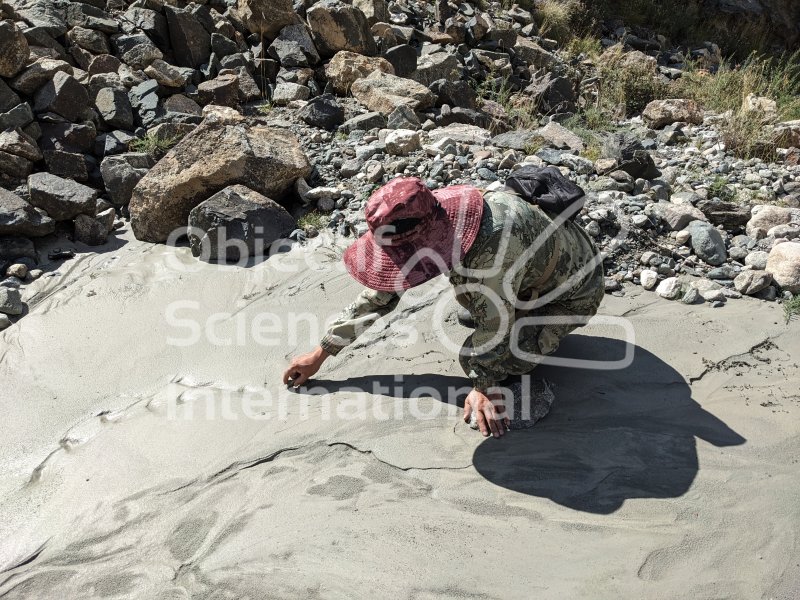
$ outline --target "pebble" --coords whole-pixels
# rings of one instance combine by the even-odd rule
[[[657,286],[656,293],[663,298],[671,300],[677,299],[681,294],[681,284],[677,277],[672,277],[664,280]]]
[[[658,283],[658,275],[655,271],[646,269],[641,272],[640,276],[640,280],[641,284],[644,289],[649,291],[654,289]]]

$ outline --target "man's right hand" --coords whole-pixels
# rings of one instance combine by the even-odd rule
[[[295,389],[304,384],[307,380],[317,373],[326,359],[331,355],[320,346],[310,352],[293,358],[288,368],[283,375],[283,384],[291,384]]]

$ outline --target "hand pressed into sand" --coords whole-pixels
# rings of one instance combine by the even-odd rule
[[[475,411],[479,430],[485,437],[491,435],[496,438],[503,436],[511,424],[506,414],[502,393],[491,393],[487,395],[477,389],[473,389],[466,398],[464,408],[464,419],[468,424],[471,419],[471,412]]]
[[[308,353],[293,358],[290,365],[284,373],[283,378],[283,384],[291,384],[295,389],[302,385],[317,373],[326,359],[331,355],[320,346],[317,346],[315,349]]]

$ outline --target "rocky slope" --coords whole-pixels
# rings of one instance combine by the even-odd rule
[[[800,123],[771,124],[776,163],[736,159],[722,141],[718,127],[727,117],[707,113],[691,101],[660,99],[607,135],[601,157],[592,152],[585,139],[569,129],[570,116],[596,101],[598,63],[611,59],[640,63],[654,81],[679,79],[690,54],[712,67],[721,61],[718,47],[668,48],[664,38],[618,27],[602,40],[609,49],[597,63],[563,53],[556,42],[539,35],[537,12],[491,4],[485,12],[478,5],[376,0],[303,2],[248,0],[194,3],[154,0],[115,3],[17,0],[0,4],[0,266],[5,276],[0,287],[0,312],[15,319],[25,311],[19,289],[86,246],[103,244],[115,229],[130,226],[139,239],[152,242],[179,241],[187,234],[198,257],[237,259],[263,252],[284,236],[300,242],[317,232],[305,219],[299,228],[294,220],[314,209],[339,236],[352,237],[364,233],[363,204],[375,187],[398,175],[419,175],[432,187],[461,183],[497,187],[519,164],[555,165],[590,192],[580,221],[605,253],[608,292],[622,295],[625,282],[653,289],[666,298],[717,305],[746,293],[767,300],[789,299],[800,290],[800,151]],[[524,130],[511,104],[486,90],[520,92],[531,118]],[[221,226],[236,232],[244,245],[231,254],[216,247]],[[42,257],[36,248],[56,235],[63,243],[62,251]],[[750,111],[775,112],[768,99],[748,98]],[[265,223],[279,223],[256,240],[248,231]]]

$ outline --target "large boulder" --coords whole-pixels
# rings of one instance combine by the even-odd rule
[[[298,18],[294,10],[292,0],[238,0],[238,12],[246,27],[254,33],[262,35],[267,38],[272,39],[286,26],[297,22]]]
[[[44,57],[37,60],[19,73],[10,83],[11,88],[25,95],[32,95],[46,83],[52,80],[56,73],[60,71],[73,75],[73,69],[70,64],[62,60]]]
[[[754,295],[768,287],[772,281],[772,276],[768,273],[764,271],[754,270],[748,270],[741,273],[734,278],[734,287],[739,293],[747,295]]]
[[[0,76],[9,78],[14,76],[21,71],[27,62],[30,52],[28,43],[22,31],[16,27],[12,21],[0,21]]]
[[[668,125],[675,123],[689,123],[698,125],[703,123],[703,113],[696,101],[688,99],[669,99],[665,100],[654,100],[648,104],[642,114],[642,118],[647,126],[653,129],[661,129]]]
[[[242,185],[232,185],[215,194],[192,209],[188,217],[189,231],[189,239],[193,255],[209,261],[235,261],[254,255],[263,255],[272,243],[289,234],[296,226],[294,218],[279,204],[263,195]]]
[[[85,87],[72,76],[62,71],[58,71],[46,84],[36,92],[34,109],[35,113],[53,112],[72,122],[77,121],[89,105],[89,97]]]
[[[529,65],[533,66],[537,69],[550,67],[558,61],[555,55],[548,51],[532,40],[519,36],[514,49],[516,55]]]
[[[772,275],[774,280],[781,288],[794,294],[800,292],[800,243],[796,242],[785,242],[772,247],[767,264],[766,272]]]
[[[360,79],[353,83],[351,87],[352,95],[362,104],[371,110],[376,111],[388,116],[398,106],[403,104],[414,110],[422,110],[432,107],[436,100],[435,95],[425,86],[416,82],[379,71],[376,71],[366,78]]]
[[[62,178],[50,173],[41,172],[31,175],[28,179],[28,185],[31,204],[46,211],[51,218],[57,221],[61,221],[73,219],[79,214],[86,214],[94,217],[96,213],[96,200],[99,194],[96,190],[71,180]]]
[[[584,150],[585,144],[579,136],[555,121],[551,121],[541,128],[536,130],[536,134],[544,140],[549,145],[559,149],[567,149],[574,153],[579,153]]]
[[[354,0],[353,5],[360,10],[365,16],[370,26],[380,22],[389,22],[390,14],[387,0]]]
[[[163,54],[155,44],[143,32],[138,34],[122,35],[114,38],[113,42],[116,51],[116,55],[127,65],[135,69],[143,69],[150,65],[153,61],[163,58]]]
[[[46,235],[53,232],[55,227],[54,221],[48,217],[44,211],[37,209],[31,204],[10,191],[0,188],[0,235],[17,235],[35,237]]]
[[[268,50],[269,55],[280,62],[282,66],[289,68],[311,66],[315,65],[319,62],[320,58],[308,29],[305,24],[293,24],[283,28],[279,36],[273,41]]]
[[[752,215],[746,226],[746,232],[748,236],[756,239],[760,239],[766,237],[771,229],[778,226],[791,224],[800,225],[800,209],[781,207],[769,205],[755,205],[752,210]]]
[[[411,76],[412,79],[427,86],[440,79],[450,79],[457,80],[460,78],[458,73],[460,64],[457,58],[448,52],[443,51],[427,54],[422,56],[418,59],[416,71]]]
[[[164,7],[166,14],[171,44],[173,49],[176,62],[179,66],[196,68],[207,62],[211,54],[211,36],[205,28],[189,9],[181,9],[168,5]]]
[[[95,99],[95,106],[103,121],[109,128],[113,129],[132,130],[134,123],[133,111],[127,92],[122,90],[107,87],[99,90]]]
[[[707,198],[697,202],[697,207],[707,217],[708,221],[715,225],[722,225],[728,230],[734,230],[745,226],[749,221],[751,214],[749,206],[734,202],[711,198]]]
[[[324,94],[309,101],[297,114],[304,122],[311,126],[329,130],[333,130],[344,122],[345,118],[345,114],[344,110],[332,94]]]
[[[287,131],[242,122],[234,123],[210,117],[184,138],[141,179],[134,189],[130,204],[131,224],[137,239],[154,242],[165,242],[175,230],[186,226],[188,215],[193,208],[212,194],[234,184],[244,185],[266,196],[278,199],[290,190],[296,179],[310,175],[311,167],[296,137]]]
[[[715,266],[722,265],[727,259],[727,253],[725,243],[720,232],[710,224],[704,221],[697,220],[690,223],[685,229],[691,236],[691,242],[692,248],[697,256],[710,265]]]
[[[325,67],[326,76],[337,94],[344,95],[348,94],[353,83],[359,79],[367,77],[372,73],[378,71],[393,75],[395,74],[393,67],[385,58],[377,57],[369,57],[344,50],[338,52]]]
[[[118,155],[106,156],[100,165],[100,169],[106,191],[112,203],[117,206],[123,206],[130,201],[134,187],[154,165],[153,159],[147,153],[123,153]]]
[[[366,17],[358,8],[335,0],[323,0],[307,11],[307,19],[318,51],[321,57],[330,58],[340,51],[345,50],[365,55],[373,55],[378,51]]]
[[[645,209],[646,214],[656,216],[667,224],[671,231],[679,231],[683,229],[690,223],[697,220],[706,221],[705,215],[697,208],[689,204],[677,204],[666,202],[650,203]]]

